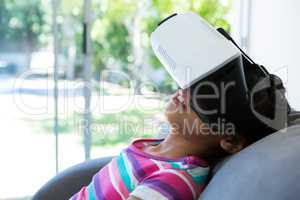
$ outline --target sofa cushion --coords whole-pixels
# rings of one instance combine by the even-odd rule
[[[264,138],[256,143],[251,145],[239,153],[230,158],[219,168],[202,194],[200,198],[202,200],[258,200],[296,200],[300,198],[300,125],[288,127],[285,131],[280,131]]]

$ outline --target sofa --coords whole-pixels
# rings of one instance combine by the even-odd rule
[[[237,154],[226,159],[217,165],[213,170],[213,175],[206,188],[199,199],[202,200],[291,200],[300,200],[300,127],[299,122],[300,114],[295,112],[289,116],[289,127],[285,129],[268,136],[246,148]],[[72,167],[62,172],[57,175],[47,183],[33,196],[33,200],[53,200],[68,199],[83,186],[88,184],[91,180],[93,175],[111,160],[111,156],[88,161]]]

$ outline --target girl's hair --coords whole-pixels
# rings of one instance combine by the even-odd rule
[[[287,126],[288,115],[291,111],[290,107],[285,95],[286,91],[282,81],[277,75],[271,74],[262,66],[249,62],[249,60],[244,57],[243,60],[244,67],[245,77],[249,91],[253,92],[258,84],[265,85],[266,88],[254,93],[251,103],[255,111],[266,117],[270,119],[274,119],[279,112],[282,118],[282,119],[276,122],[276,128],[273,127],[264,123],[254,122],[259,124],[256,129],[251,130],[251,123],[249,124],[250,126],[243,130],[244,134],[253,142],[258,140]]]
[[[216,108],[220,108],[221,99],[198,99],[193,97],[193,95],[206,94],[214,94],[212,87],[203,87],[198,91],[197,87],[198,83],[190,87],[191,100],[192,98],[191,106],[201,119],[204,122],[208,124],[220,123],[216,120],[220,120],[225,123],[229,122],[233,124],[235,128],[235,134],[239,134],[245,136],[250,143],[254,142],[272,133],[285,127],[287,123],[287,116],[290,110],[287,100],[285,97],[285,89],[280,78],[273,74],[270,74],[264,67],[249,61],[247,57],[243,56],[242,59],[243,67],[243,71],[245,78],[246,86],[248,90],[248,100],[241,102],[241,98],[237,98],[233,95],[239,95],[239,92],[230,93],[230,88],[228,94],[226,94],[226,107],[228,107],[225,114],[220,113],[209,115],[201,113],[201,111],[197,111],[196,106],[201,107],[207,110],[212,110]],[[283,117],[278,121],[277,119],[275,126],[263,120],[269,118],[271,122],[279,114]],[[231,75],[225,74],[222,78],[227,81],[226,78]],[[258,119],[257,113],[265,119]],[[217,80],[214,79],[208,79],[213,82]],[[257,86],[261,87],[257,91]]]

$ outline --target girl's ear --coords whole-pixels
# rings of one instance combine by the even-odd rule
[[[244,137],[238,136],[229,136],[220,140],[220,144],[221,148],[227,152],[227,153],[232,154],[236,153],[243,149],[246,145],[246,139]]]

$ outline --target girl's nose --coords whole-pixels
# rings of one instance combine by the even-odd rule
[[[181,90],[183,89],[180,89],[175,96],[175,97],[179,103],[180,102],[182,104],[185,110],[189,107],[189,93],[187,89]]]

